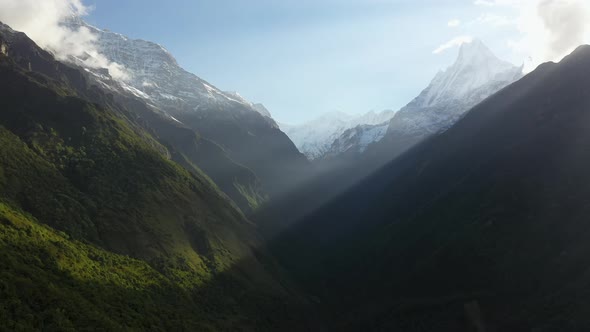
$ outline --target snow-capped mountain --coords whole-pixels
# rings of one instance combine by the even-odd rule
[[[388,121],[383,123],[374,125],[364,124],[366,125],[361,125],[348,129],[337,138],[332,144],[330,148],[322,157],[329,159],[346,152],[362,153],[371,143],[380,141],[383,138],[387,131],[389,125]]]
[[[229,109],[238,104],[250,110],[260,113],[274,123],[270,114],[262,105],[251,103],[236,92],[226,92],[219,89],[212,84],[185,70],[179,65],[174,57],[162,46],[152,42],[139,39],[131,39],[123,35],[91,26],[81,19],[73,16],[64,23],[74,30],[84,27],[97,37],[96,46],[109,61],[120,64],[129,75],[126,80],[117,82],[122,88],[153,105],[157,106],[162,109],[172,108],[184,111],[196,111],[205,107],[216,107],[220,109]],[[106,82],[110,79],[108,72],[103,69],[86,68],[88,71],[99,77],[104,76]],[[109,81],[106,85],[112,88],[113,84]],[[75,63],[77,59],[72,59]],[[77,63],[82,64],[82,60]]]
[[[233,91],[225,91],[224,94],[231,97],[236,100],[252,108],[252,109],[265,117],[272,119],[272,115],[264,105],[260,103],[253,103],[249,101],[242,96],[237,92]]]
[[[302,153],[303,153],[311,160],[320,158],[330,150],[334,142],[345,132],[360,125],[376,125],[385,123],[393,117],[394,111],[386,110],[381,112],[371,111],[362,115],[357,116],[351,115],[341,112],[335,112],[327,113],[313,120],[297,125],[280,124],[281,129],[288,135]],[[367,139],[373,136],[367,135]]]
[[[157,132],[158,136],[184,155],[191,163],[200,167],[228,194],[246,210],[254,208],[269,195],[287,190],[289,186],[294,186],[308,165],[308,161],[280,129],[264,106],[250,102],[237,93],[224,91],[182,68],[171,54],[162,46],[149,41],[132,39],[123,35],[91,26],[79,18],[73,17],[62,23],[73,30],[86,29],[95,37],[96,54],[86,54],[80,58],[70,57],[70,62],[83,68],[88,72],[92,83],[112,92],[115,97],[122,95],[133,100],[140,99],[151,109],[136,113],[139,117]],[[112,75],[107,68],[97,68],[86,65],[97,56],[104,57],[110,63],[116,64],[127,75]],[[153,112],[162,115],[177,126],[171,126],[153,116]],[[132,102],[126,100],[127,106],[134,107]]]
[[[461,44],[458,57],[453,65],[444,71],[440,71],[431,82],[428,87],[406,106],[399,111],[390,123],[388,133],[400,132],[399,133],[424,135],[436,133],[447,129],[453,124],[469,109],[499,90],[522,77],[522,67],[518,67],[499,59],[478,39],[470,43]]]
[[[328,160],[344,154],[350,155],[363,153],[367,148],[373,149],[372,156],[381,156],[385,159],[391,159],[427,136],[438,133],[447,129],[455,123],[464,113],[477,104],[504,87],[522,77],[522,67],[518,67],[499,59],[479,40],[461,45],[456,62],[444,71],[438,72],[426,89],[407,105],[398,111],[389,122],[378,126],[360,126],[344,132],[324,154]],[[371,142],[367,143],[367,136],[372,138]],[[378,143],[373,146],[369,147],[372,142]]]

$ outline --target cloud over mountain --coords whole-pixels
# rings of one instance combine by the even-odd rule
[[[485,11],[476,22],[496,28],[500,26],[512,26],[517,29],[518,35],[506,41],[514,52],[529,58],[524,70],[528,73],[541,63],[549,61],[558,61],[571,52],[578,46],[590,42],[590,4],[585,0],[478,0],[473,3]]]
[[[128,78],[129,74],[124,67],[116,63],[110,62],[103,56],[96,46],[96,37],[89,29],[83,28],[76,30],[69,29],[61,23],[69,17],[87,15],[90,9],[79,0],[0,0],[0,20],[17,30],[24,32],[39,45],[45,49],[54,53],[57,58],[64,59],[71,57],[78,57],[87,66],[94,68],[107,68],[113,78],[123,80]]]

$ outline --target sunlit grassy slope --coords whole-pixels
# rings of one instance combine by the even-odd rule
[[[66,234],[35,222],[32,217],[14,209],[5,203],[0,203],[0,319],[4,331],[33,330],[65,330],[83,327],[110,330],[166,330],[182,328],[195,329],[206,329],[208,324],[195,322],[203,319],[203,315],[199,312],[186,291],[175,284],[144,262],[127,256],[117,255],[73,239]],[[180,318],[189,316],[189,311],[194,320],[185,320]],[[171,297],[171,292],[177,296]]]

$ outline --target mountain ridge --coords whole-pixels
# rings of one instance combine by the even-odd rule
[[[390,122],[386,134],[383,139],[368,147],[364,157],[374,164],[380,165],[394,158],[421,141],[445,131],[460,119],[471,108],[503,88],[523,77],[522,66],[518,67],[497,58],[480,40],[476,39],[472,42],[462,44],[455,62],[447,69],[438,73],[424,90],[415,98],[397,112]]]
[[[366,158],[379,166],[383,161],[378,161],[380,155],[387,155],[390,160],[398,153],[429,135],[435,134],[448,128],[461,117],[464,112],[493,93],[522,76],[522,69],[496,57],[490,49],[478,38],[469,43],[463,43],[460,47],[454,63],[444,70],[439,71],[425,88],[405,106],[383,121],[361,121],[330,137],[321,149],[317,148],[311,157],[320,161],[329,161],[333,159],[338,163]],[[385,120],[389,120],[385,135],[383,129]],[[304,146],[304,150],[316,147]],[[367,157],[362,156],[368,148]],[[300,142],[302,138],[291,138]],[[381,143],[382,138],[386,141]]]

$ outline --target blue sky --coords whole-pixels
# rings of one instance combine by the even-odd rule
[[[183,67],[224,90],[237,91],[249,100],[264,103],[279,122],[298,123],[335,110],[351,113],[363,113],[370,110],[399,109],[423,89],[438,70],[451,65],[457,53],[456,46],[435,55],[432,51],[454,38],[469,36],[481,39],[501,58],[520,65],[527,57],[531,47],[523,51],[522,37],[527,35],[522,26],[523,8],[513,4],[513,0],[281,0],[85,0],[84,4],[94,7],[87,18],[91,24],[130,36],[157,42],[169,49]]]

